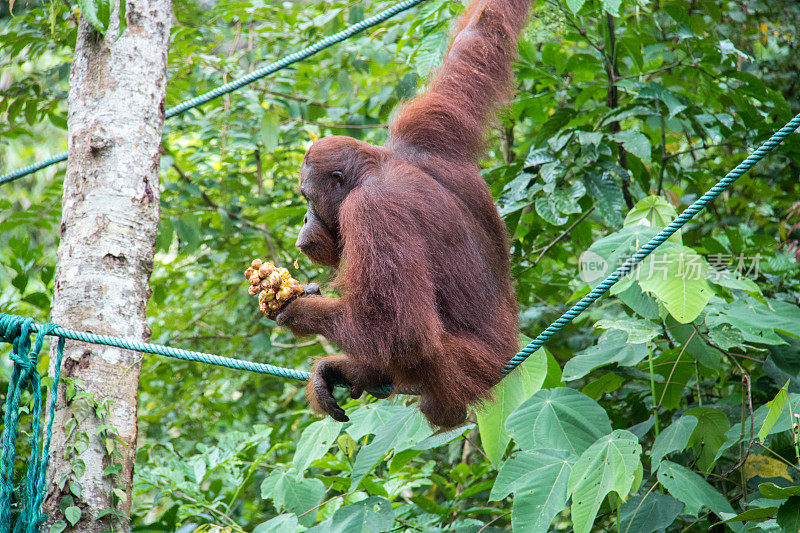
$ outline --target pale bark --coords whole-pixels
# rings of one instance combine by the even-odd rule
[[[147,341],[150,334],[145,317],[159,215],[159,154],[165,105],[166,69],[171,13],[171,0],[127,0],[127,27],[120,37],[115,22],[104,37],[95,32],[84,19],[80,23],[70,79],[69,106],[69,158],[63,193],[61,234],[52,307],[52,321],[67,328]],[[65,520],[58,503],[69,491],[69,484],[61,491],[57,484],[66,475],[82,484],[82,496],[74,501],[83,514],[74,531],[128,530],[127,520],[95,519],[100,511],[114,507],[129,516],[137,429],[137,393],[142,354],[103,346],[67,340],[61,376],[76,381],[100,403],[111,404],[107,415],[99,417],[86,400],[66,401],[65,386],[59,387],[44,511],[52,521]],[[96,431],[103,422],[114,427],[120,437],[116,447],[123,457],[112,458]],[[77,456],[85,462],[86,470],[78,479],[70,468]],[[104,475],[105,468],[114,462],[122,463],[120,476]],[[125,501],[112,502],[113,489],[120,486],[127,494]],[[80,442],[87,435],[90,441],[87,449]]]

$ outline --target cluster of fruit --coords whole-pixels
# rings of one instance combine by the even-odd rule
[[[286,268],[276,266],[270,262],[264,262],[260,259],[254,259],[244,274],[250,284],[249,291],[250,295],[258,295],[259,306],[264,315],[274,320],[283,307],[296,298],[304,294],[304,289],[300,282],[293,278]]]

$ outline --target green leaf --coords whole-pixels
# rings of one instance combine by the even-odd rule
[[[734,273],[728,270],[717,270],[714,268],[709,268],[706,277],[712,283],[731,289],[738,290],[742,290],[753,296],[761,296],[762,294],[760,289],[754,281],[746,278],[737,278]]]
[[[281,533],[292,532],[296,530],[298,523],[298,519],[296,515],[292,514],[283,514],[278,516],[277,516],[266,522],[264,522],[255,527],[252,533]]]
[[[722,353],[718,350],[709,346],[697,332],[692,325],[682,325],[678,324],[672,320],[667,320],[667,327],[670,333],[686,354],[707,368],[712,369],[717,369],[722,357]],[[680,360],[687,360],[683,356]]]
[[[634,366],[643,360],[648,354],[646,344],[628,344],[628,336],[624,331],[612,330],[601,335],[597,344],[576,353],[574,357],[568,361],[564,367],[563,376],[563,381],[575,380],[583,377],[595,368],[614,363],[624,366]]]
[[[623,225],[627,227],[638,225],[663,228],[667,226],[676,218],[677,214],[675,208],[664,197],[652,195],[639,200],[633,208],[629,212],[625,218]]]
[[[796,532],[800,531],[800,496],[793,496],[781,505],[777,514],[777,522],[783,531],[788,532]]]
[[[637,284],[631,284],[628,288],[615,294],[623,303],[637,314],[644,318],[651,319],[659,319],[658,304],[652,296],[645,294]]]
[[[594,201],[595,212],[611,227],[618,228],[622,223],[622,218],[621,214],[624,210],[624,197],[620,186],[615,178],[608,172],[601,173],[587,173],[581,178],[589,193],[589,195]]]
[[[373,496],[356,503],[339,508],[334,515],[330,530],[331,532],[352,533],[379,533],[391,530],[394,523],[394,513],[391,502],[384,498]]]
[[[711,328],[723,323],[730,324],[744,333],[745,340],[773,344],[785,344],[784,340],[774,334],[774,330],[800,338],[800,307],[785,301],[772,300],[762,303],[748,297],[728,303],[719,302],[710,307],[706,321],[707,325]]]
[[[774,399],[764,405],[770,407],[762,425],[758,432],[758,439],[763,443],[780,416],[783,412],[788,402],[788,391],[789,381],[779,390]]]
[[[619,9],[622,0],[602,0],[604,10],[613,16],[619,16]]]
[[[577,14],[578,12],[584,4],[586,0],[566,0],[567,5],[570,10],[574,13]]]
[[[712,292],[705,279],[705,275],[708,265],[702,257],[689,247],[674,246],[656,252],[646,259],[638,271],[639,283],[643,290],[653,293],[664,305],[674,319],[681,323],[689,323],[699,316],[710,299]]]
[[[266,112],[262,117],[260,125],[260,140],[263,145],[265,150],[269,152],[274,151],[278,147],[280,136],[280,124],[278,115],[271,112]]]
[[[283,510],[284,509],[294,513],[300,515],[320,504],[325,493],[325,486],[321,480],[316,478],[311,479],[299,478],[291,471],[276,469],[263,481],[260,488],[262,498],[272,500],[276,508]],[[316,521],[315,513],[308,513],[298,519],[302,524],[308,526]]]
[[[767,346],[772,360],[779,369],[793,377],[800,375],[800,339],[792,337],[786,336],[783,339],[788,343],[785,345],[773,345]]]
[[[764,497],[771,499],[776,499],[781,500],[796,496],[800,496],[800,486],[780,487],[770,482],[759,484],[759,490]]]
[[[654,228],[639,225],[628,227],[595,241],[585,253],[581,255],[581,277],[593,287],[597,285],[608,275],[630,257],[633,253],[657,234],[658,230]],[[590,272],[591,276],[584,275],[583,265],[586,257],[592,263],[599,263],[594,272]],[[661,248],[675,246],[671,243],[661,244]]]
[[[652,82],[648,86],[644,87],[638,94],[638,98],[654,99],[663,102],[667,107],[669,115],[667,116],[671,117],[687,108],[681,101],[679,96],[658,83]]]
[[[682,466],[667,460],[663,460],[657,473],[657,479],[668,491],[674,497],[686,505],[684,513],[697,517],[701,507],[707,507],[721,517],[725,518],[724,513],[732,516],[736,514],[729,502],[712,486],[696,473],[689,470]],[[736,531],[742,531],[741,526],[734,524],[728,525]]]
[[[507,376],[493,389],[491,402],[486,402],[476,410],[478,427],[480,432],[482,448],[492,463],[496,466],[501,462],[510,439],[505,429],[505,422],[509,415],[524,401],[540,389],[547,373],[547,355],[544,349],[539,349]],[[525,337],[520,344],[525,345],[530,339]]]
[[[763,507],[759,508],[750,509],[739,514],[732,518],[725,520],[725,522],[749,521],[754,522],[762,522],[774,518],[779,507]]]
[[[304,472],[312,463],[326,454],[328,450],[340,433],[343,424],[329,417],[322,420],[314,422],[305,428],[298,442],[297,447],[292,462],[294,468],[300,473]]]
[[[663,430],[656,438],[654,442],[651,454],[651,470],[655,470],[665,455],[675,451],[680,451],[686,448],[691,435],[698,422],[696,417],[689,415],[685,415]]]
[[[65,521],[59,520],[51,525],[49,531],[49,533],[61,533],[67,528],[67,524]]]
[[[689,440],[688,445],[693,447],[694,453],[698,460],[698,467],[705,472],[709,471],[715,463],[718,451],[726,440],[726,433],[732,425],[724,413],[714,408],[707,406],[697,406],[686,411],[685,415],[695,416],[699,421]]]
[[[355,490],[360,482],[383,458],[391,450],[397,453],[413,447],[432,433],[431,428],[415,406],[403,406],[384,402],[377,404],[370,404],[359,408],[350,415],[351,424],[346,430],[356,441],[371,432],[376,436],[370,444],[358,450],[351,474],[350,491]]]
[[[617,142],[622,144],[626,151],[637,157],[643,162],[648,163],[651,159],[651,146],[649,138],[641,132],[631,130],[627,130],[611,135],[611,138]]]
[[[620,526],[619,530],[623,533],[650,533],[663,530],[674,523],[676,518],[683,510],[684,504],[669,495],[656,492],[650,492],[645,495],[639,494],[634,495],[623,502],[620,508]]]
[[[183,243],[182,252],[187,254],[192,252],[197,249],[202,239],[200,221],[196,215],[188,215],[173,221],[174,228],[178,236]]]
[[[522,449],[558,449],[580,454],[599,438],[611,432],[611,426],[607,414],[599,404],[587,396],[575,390],[567,388],[558,388],[553,390],[541,390],[533,395],[511,414],[506,422],[506,430]]]
[[[646,343],[658,336],[661,332],[660,326],[651,321],[647,320],[632,318],[620,318],[618,319],[605,319],[597,321],[594,325],[594,328],[619,330],[627,333],[626,344],[641,344]]]
[[[674,409],[678,407],[683,399],[688,381],[695,376],[695,364],[682,348],[665,349],[653,362],[654,375],[661,376],[662,380],[656,379],[654,383],[654,401],[657,406],[667,409]],[[642,363],[638,368],[644,371],[649,371],[649,364]]]
[[[637,472],[641,465],[640,460],[641,448],[635,435],[625,430],[615,430],[610,434],[602,437],[585,450],[574,466],[569,478],[568,488],[572,498],[571,515],[576,533],[590,532],[600,506],[608,493],[614,492],[621,498],[625,498],[632,488]]]
[[[567,216],[563,216],[557,208],[555,201],[551,198],[541,197],[537,197],[534,203],[537,213],[549,224],[558,226],[566,224],[569,219]]]
[[[80,519],[82,513],[80,508],[76,506],[69,506],[64,511],[65,518],[69,521],[70,525],[75,526]]]
[[[78,5],[82,15],[96,30],[102,34],[106,33],[110,22],[111,8],[110,0],[78,0]]]
[[[441,446],[448,443],[476,426],[473,424],[466,424],[466,425],[442,432],[437,432],[413,445],[410,449],[417,451],[421,451],[430,449]]]
[[[512,523],[514,531],[547,532],[553,519],[567,504],[567,484],[572,466],[579,457],[564,450],[543,450],[518,452],[504,462],[499,471],[490,495],[490,501],[501,500],[511,493],[515,493],[512,513]]]

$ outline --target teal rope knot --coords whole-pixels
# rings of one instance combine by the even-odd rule
[[[2,438],[2,451],[0,455],[0,533],[9,533],[13,525],[13,533],[35,533],[46,517],[41,513],[48,462],[57,387],[60,377],[60,369],[63,356],[64,338],[60,336],[57,344],[55,369],[44,442],[40,454],[41,393],[41,381],[37,365],[45,336],[52,334],[57,325],[50,323],[37,327],[32,319],[12,315],[0,314],[0,341],[12,344],[10,359],[14,362],[4,409],[4,428]],[[21,395],[29,384],[33,398],[31,417],[30,455],[26,477],[19,487],[14,506],[14,477]],[[34,330],[38,331],[31,348],[31,334]]]

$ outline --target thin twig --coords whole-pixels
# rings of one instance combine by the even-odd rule
[[[592,206],[580,217],[557,237],[546,246],[545,247],[534,261],[533,264],[526,268],[526,270],[536,267],[538,263],[546,253],[571,232],[574,228],[594,211],[595,206]]]
[[[674,372],[681,357],[684,352],[694,336],[697,332],[693,332],[692,334],[683,346],[676,359],[671,370],[667,378],[667,382],[670,382]],[[661,406],[668,387],[665,386],[659,399],[658,406]]]

